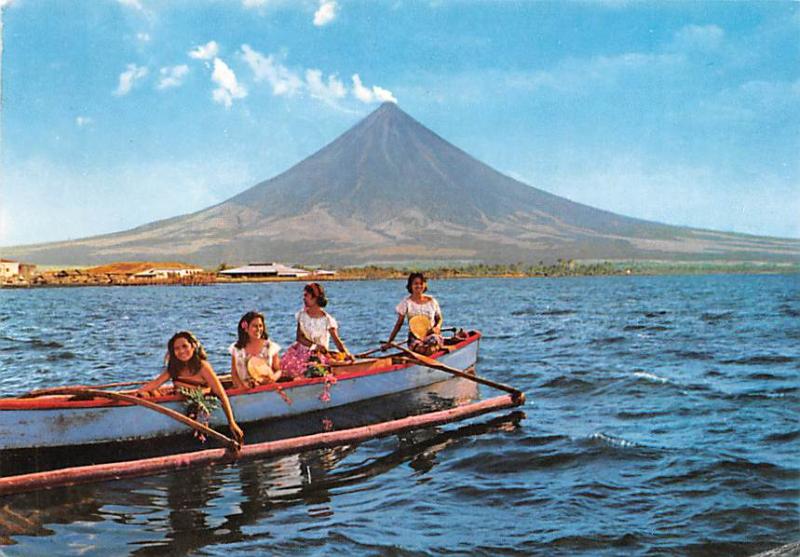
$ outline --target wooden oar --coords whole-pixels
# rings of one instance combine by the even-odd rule
[[[353,355],[358,358],[363,358],[373,354],[384,350],[380,345],[379,347],[365,352]],[[449,327],[443,328],[439,331],[457,332],[455,331],[459,330],[455,327]],[[407,341],[405,341],[399,344],[407,344]]]
[[[476,375],[470,374],[458,369],[442,363],[437,360],[417,353],[394,343],[388,343],[394,348],[399,350],[408,356],[410,360],[430,368],[442,371],[491,387],[510,393],[515,401],[521,404],[525,399],[525,394],[521,391],[513,387],[484,378]]]
[[[218,440],[231,450],[237,451],[242,447],[238,442],[222,434],[199,422],[171,409],[142,398],[112,391],[107,391],[77,387],[49,388],[47,394],[89,396],[121,401],[144,407],[162,414],[180,422],[208,436]]]
[[[128,387],[142,385],[148,381],[128,381],[126,382],[121,382],[91,385],[72,385],[68,387],[72,388],[103,389],[108,389],[122,387]],[[53,387],[33,390],[18,396],[19,399],[31,398],[53,394],[58,394],[53,392],[67,387],[65,386],[61,386],[57,387]],[[227,381],[231,381],[231,374],[224,374],[222,375],[218,375],[219,380],[223,383]]]
[[[103,384],[93,385],[73,385],[68,388],[104,389],[142,385],[147,381],[129,381],[127,382],[123,382]],[[53,387],[33,390],[16,397],[22,399],[27,398],[32,398],[54,394],[59,394],[54,392],[66,388],[66,386],[61,386],[57,387]]]
[[[353,356],[356,358],[364,358],[378,352],[384,351],[383,347],[379,345],[379,347],[362,353],[356,354]],[[406,341],[400,344],[405,344],[408,342]]]

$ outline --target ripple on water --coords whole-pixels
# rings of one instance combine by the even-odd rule
[[[800,470],[782,466],[772,463],[755,461],[743,458],[737,459],[728,458],[714,459],[710,461],[698,461],[696,456],[685,460],[677,459],[672,462],[669,468],[674,469],[677,473],[660,475],[653,479],[655,483],[668,485],[698,482],[706,485],[712,483],[717,485],[724,483],[730,487],[737,485],[749,485],[754,477],[762,481],[771,481],[796,480],[800,474]]]
[[[741,358],[721,360],[720,363],[726,364],[743,365],[765,365],[791,363],[796,360],[795,358],[783,355],[755,355]]]
[[[668,416],[674,413],[670,411],[622,411],[617,412],[616,417],[622,420],[643,420],[665,416]]]
[[[672,354],[679,358],[683,359],[703,361],[714,360],[714,355],[708,352],[704,351],[687,350],[683,349],[673,350]]]
[[[545,310],[540,313],[540,315],[547,316],[555,316],[572,315],[576,313],[576,310],[568,309],[548,309],[550,310]]]
[[[756,381],[775,381],[784,380],[784,378],[780,376],[774,374],[768,373],[754,373],[747,375],[748,379]]]
[[[782,314],[788,317],[800,317],[800,310],[797,309],[786,304],[784,304],[778,309]]]
[[[667,377],[662,377],[654,373],[650,372],[638,371],[633,374],[635,377],[647,380],[647,381],[664,384],[671,382]]]
[[[625,331],[629,332],[646,330],[649,327],[646,325],[627,325],[622,329]]]
[[[785,443],[793,441],[800,439],[800,429],[786,432],[772,433],[763,437],[763,441],[770,443]]]
[[[604,444],[616,447],[627,448],[640,447],[642,446],[632,441],[610,435],[600,432],[596,432],[589,436],[589,439],[598,441]]]
[[[57,352],[51,353],[46,356],[46,361],[53,361],[70,360],[76,358],[76,354],[70,351],[61,351]]]
[[[26,343],[28,347],[37,350],[44,350],[56,348],[62,348],[65,346],[63,344],[57,341],[53,340],[47,340],[47,341],[35,338],[27,341],[19,341]]]
[[[563,390],[572,393],[576,393],[585,392],[593,390],[597,386],[593,383],[573,376],[559,376],[543,383],[536,388],[541,389],[554,389]]]
[[[590,342],[591,345],[601,346],[622,343],[628,340],[625,336],[614,336],[612,337],[604,337],[595,339]]]
[[[655,318],[663,316],[668,314],[668,311],[664,310],[659,310],[661,311],[649,311],[644,313],[643,315],[647,318]]]
[[[700,318],[701,320],[709,323],[713,323],[730,320],[734,318],[734,312],[730,311],[726,311],[724,312],[705,312],[701,314]]]

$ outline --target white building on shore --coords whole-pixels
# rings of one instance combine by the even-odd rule
[[[293,268],[279,263],[273,262],[265,263],[255,262],[244,266],[225,270],[219,272],[220,275],[235,278],[265,277],[302,278],[311,275],[311,272],[304,269]]]
[[[0,258],[0,280],[4,280],[19,277],[27,279],[31,278],[35,271],[37,265],[23,263],[13,260]]]

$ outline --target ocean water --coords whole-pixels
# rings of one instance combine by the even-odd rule
[[[403,436],[269,460],[0,498],[0,555],[558,555],[750,555],[800,538],[800,276],[691,276],[432,281],[430,291],[441,303],[447,324],[483,331],[478,374],[523,388],[528,398],[522,414],[507,412]],[[214,286],[0,290],[0,392],[5,396],[56,384],[114,382],[149,378],[157,374],[167,338],[178,329],[192,329],[203,342],[220,373],[229,366],[226,348],[234,338],[237,317],[252,308],[265,311],[272,337],[285,347],[294,339],[293,313],[301,306],[301,282]],[[392,328],[394,306],[405,293],[402,281],[328,282],[331,313],[339,320],[342,337],[354,352],[373,348]],[[456,381],[445,384],[442,396],[467,392],[472,386]],[[495,394],[481,386],[480,396]]]

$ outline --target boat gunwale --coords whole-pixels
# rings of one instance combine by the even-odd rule
[[[68,410],[84,408],[117,408],[134,406],[133,403],[100,398],[84,399],[75,399],[73,395],[51,395],[33,398],[24,398],[12,397],[0,399],[0,411],[19,411],[28,410],[32,411],[61,410]],[[331,381],[328,376],[309,378],[299,378],[289,382],[280,382],[257,386],[249,389],[226,389],[229,399],[271,391],[282,392],[288,395],[293,389]],[[347,380],[399,371],[419,364],[414,361],[402,364],[393,364],[389,366],[370,370],[347,372],[334,375],[336,381]],[[456,344],[448,346],[448,351],[441,350],[428,357],[436,359],[456,351],[479,340],[482,336],[480,331],[469,331],[469,336]],[[146,399],[160,404],[183,401],[183,396],[178,393]],[[80,385],[84,388],[94,388],[90,385]],[[63,388],[71,388],[67,385]]]

